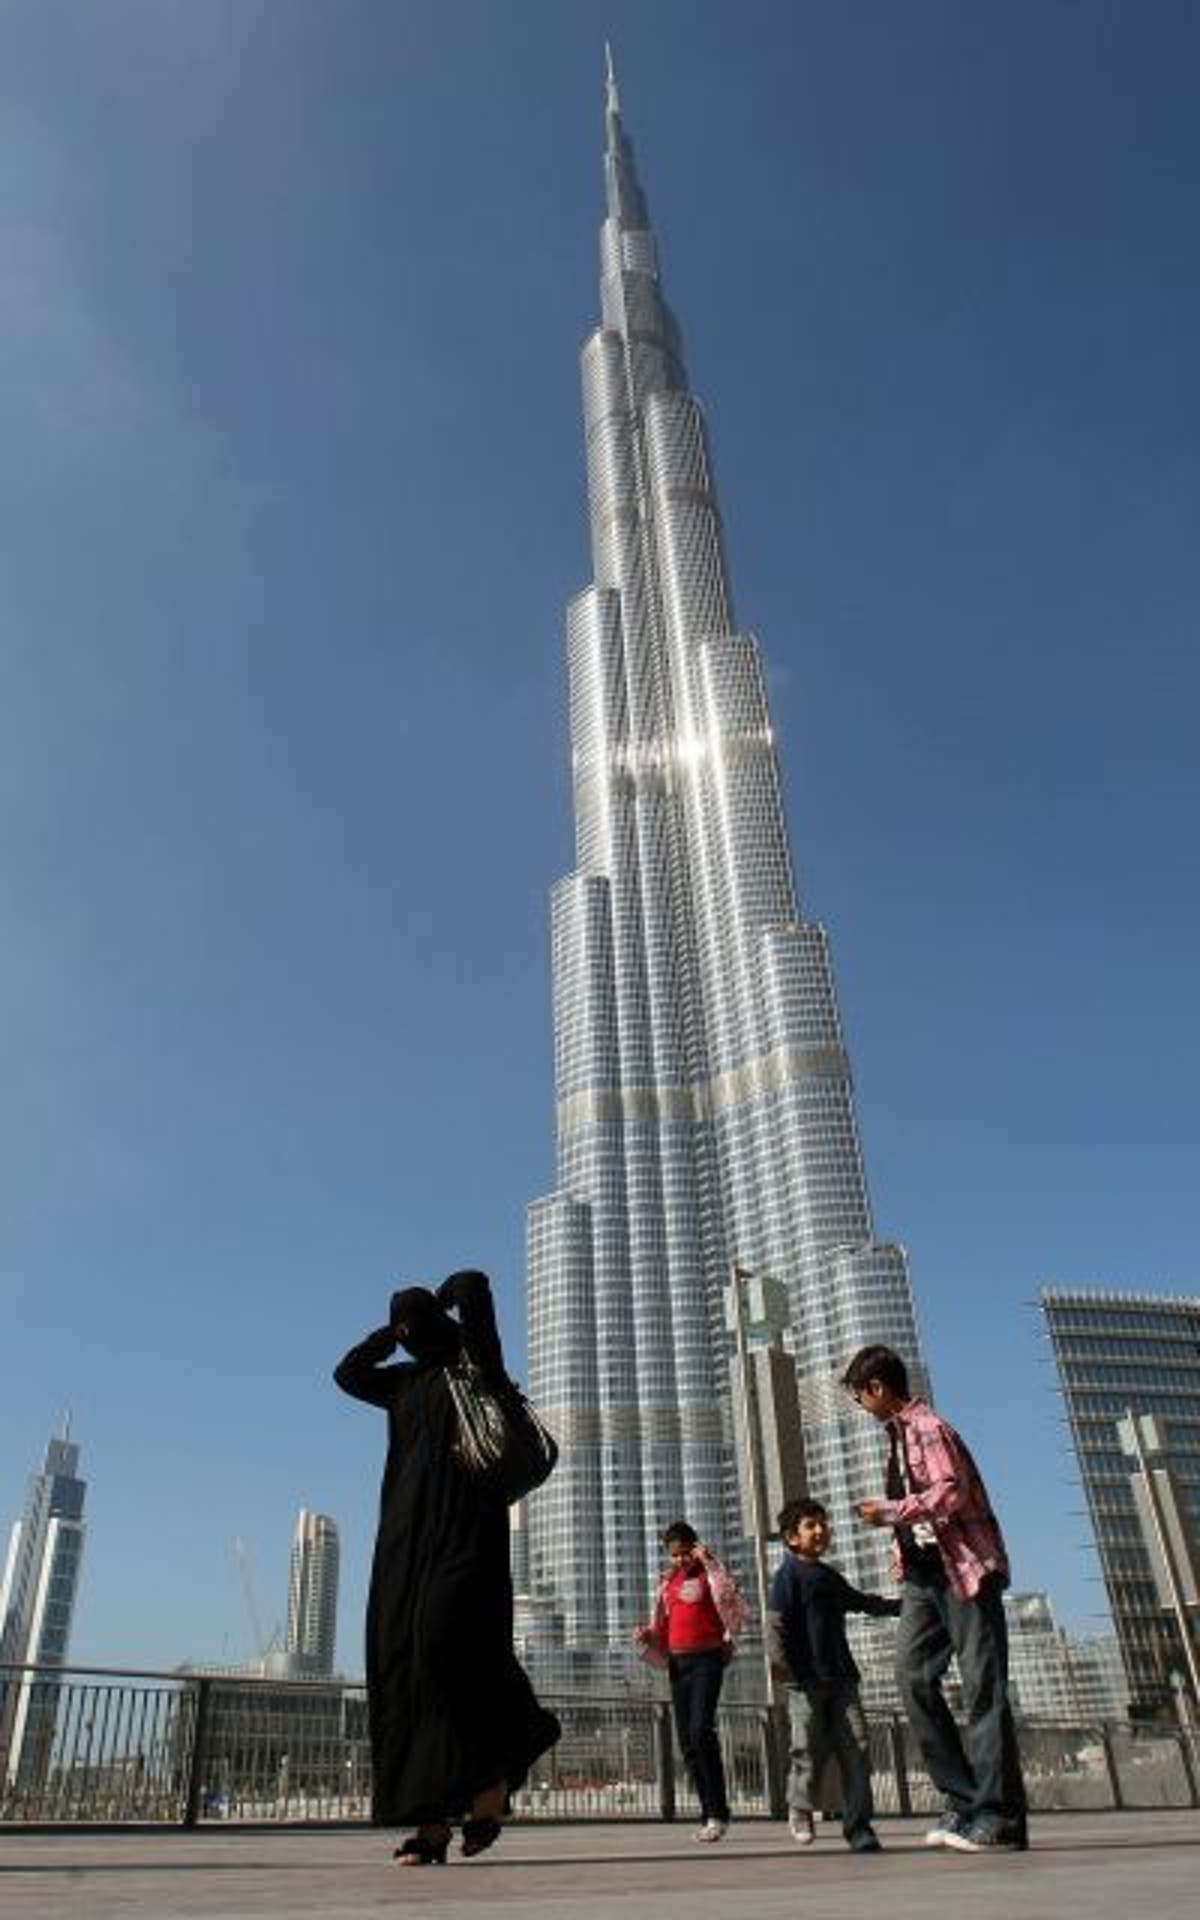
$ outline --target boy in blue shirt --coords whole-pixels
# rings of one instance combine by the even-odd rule
[[[813,1808],[817,1788],[829,1753],[836,1752],[842,1779],[843,1829],[847,1845],[856,1853],[878,1852],[880,1844],[874,1829],[868,1736],[859,1696],[859,1672],[847,1642],[844,1622],[847,1611],[891,1617],[900,1613],[901,1601],[858,1591],[839,1573],[821,1562],[831,1540],[826,1508],[817,1500],[802,1498],[787,1502],[776,1522],[789,1553],[773,1577],[768,1604],[768,1643],[774,1672],[787,1680],[791,1730],[791,1767],[788,1790],[791,1836],[806,1846],[814,1840]]]

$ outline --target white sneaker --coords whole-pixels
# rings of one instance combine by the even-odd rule
[[[725,1835],[727,1828],[727,1823],[714,1819],[709,1819],[694,1833],[693,1838],[697,1843],[712,1843],[719,1842]]]
[[[927,1831],[924,1837],[924,1846],[929,1847],[948,1847],[954,1845],[956,1837],[965,1830],[968,1823],[964,1816],[953,1809],[947,1809],[932,1828]]]
[[[815,1840],[815,1831],[812,1813],[802,1810],[793,1809],[789,1817],[789,1830],[792,1838],[799,1845],[812,1845]]]

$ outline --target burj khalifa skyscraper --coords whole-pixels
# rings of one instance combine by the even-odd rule
[[[619,1645],[646,1609],[662,1526],[684,1516],[708,1539],[747,1560],[724,1294],[734,1267],[785,1282],[809,1490],[831,1506],[844,1570],[864,1585],[881,1580],[884,1540],[852,1523],[851,1502],[880,1487],[879,1437],[836,1383],[856,1346],[882,1339],[923,1371],[904,1251],[874,1238],[847,1059],[824,929],[804,914],[798,897],[758,641],[736,627],[710,449],[701,408],[689,388],[679,327],[662,293],[657,248],[609,65],[604,164],[607,209],[601,230],[601,322],[581,351],[593,576],[566,614],[577,867],[552,890],[552,942],[557,1188],[528,1209],[529,1390],[562,1444],[559,1469],[531,1502],[527,1521],[530,1589],[561,1608],[568,1647]]]

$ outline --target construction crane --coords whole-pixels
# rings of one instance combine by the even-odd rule
[[[235,1536],[232,1541],[232,1550],[237,1560],[245,1606],[251,1629],[254,1654],[261,1661],[278,1645],[281,1629],[276,1625],[269,1639],[264,1636],[262,1628],[246,1546],[241,1537]]]

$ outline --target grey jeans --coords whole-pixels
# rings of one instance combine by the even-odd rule
[[[811,1682],[802,1687],[788,1686],[788,1698],[791,1732],[791,1765],[788,1787],[789,1808],[810,1813],[816,1805],[822,1773],[831,1752],[837,1755],[841,1776],[843,1829],[848,1839],[870,1827],[874,1812],[871,1782],[868,1734],[857,1690],[853,1684]]]
[[[896,1650],[896,1677],[900,1694],[929,1774],[950,1808],[972,1822],[977,1819],[1015,1836],[1025,1836],[1026,1801],[1013,1718],[1008,1699],[1007,1630],[1001,1589],[989,1578],[973,1600],[959,1600],[944,1583],[931,1585],[909,1578],[904,1583]],[[941,1682],[953,1655],[957,1657],[966,1723],[964,1741],[943,1697]]]

